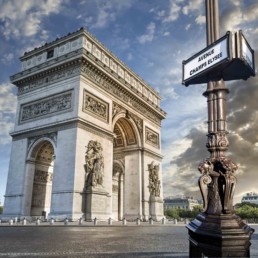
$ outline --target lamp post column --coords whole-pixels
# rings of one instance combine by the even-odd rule
[[[237,180],[234,174],[237,169],[237,165],[229,158],[224,154],[228,149],[229,143],[227,137],[226,106],[226,96],[229,92],[223,80],[217,81],[210,81],[207,86],[207,90],[202,94],[207,97],[208,117],[208,130],[206,147],[210,153],[210,157],[203,161],[198,168],[201,174],[198,182],[203,199],[204,206],[203,211],[192,221],[187,226],[189,234],[189,240],[190,246],[189,253],[189,257],[250,257],[250,239],[254,230],[247,225],[235,214],[233,206],[233,200],[234,192]],[[219,38],[219,21],[218,0],[206,0],[207,45],[210,45]]]

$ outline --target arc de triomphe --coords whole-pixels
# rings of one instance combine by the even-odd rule
[[[148,85],[83,28],[77,31],[24,54],[20,59],[22,64],[22,71],[12,76],[11,81],[18,89],[17,113],[14,130],[11,134],[12,138],[12,146],[3,217],[18,217],[43,216],[60,220],[66,218],[74,220],[83,217],[88,220],[96,218],[101,219],[134,219],[139,218],[145,220],[152,218],[159,221],[163,216],[162,177],[160,135],[161,120],[167,115],[160,107],[160,95]]]

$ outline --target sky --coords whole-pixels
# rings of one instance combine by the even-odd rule
[[[3,204],[7,178],[12,139],[8,134],[13,131],[17,101],[16,97],[17,89],[10,82],[8,77],[21,71],[21,64],[19,59],[25,52],[43,45],[78,29],[84,27],[126,64],[157,91],[162,97],[161,106],[167,113],[167,118],[162,121],[161,136],[162,153],[164,157],[162,162],[164,196],[186,195],[200,198],[200,193],[197,182],[200,174],[197,168],[199,163],[208,158],[209,154],[205,147],[207,130],[207,105],[206,98],[202,95],[206,88],[205,84],[186,87],[182,85],[182,62],[206,47],[205,0],[51,0],[0,0],[0,200]],[[258,192],[258,86],[258,77],[252,77],[246,81],[240,80],[225,83],[230,91],[227,102],[227,115],[230,147],[227,154],[238,164],[239,168],[236,174],[238,181],[235,196],[235,202],[239,202],[243,194],[247,192]],[[254,50],[258,51],[258,0],[219,0],[220,24],[220,36],[224,36],[227,31],[234,31],[241,30]],[[256,64],[258,59],[256,54]]]

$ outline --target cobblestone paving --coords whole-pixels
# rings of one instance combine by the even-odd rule
[[[77,257],[98,258],[105,258],[112,257],[116,258],[147,257],[153,258],[166,257],[173,257],[184,258],[188,257],[188,234],[184,224],[180,224],[174,225],[170,223],[165,225],[158,224],[150,225],[146,222],[139,225],[132,223],[123,226],[119,224],[108,225],[104,223],[100,223],[94,226],[92,223],[84,223],[82,226],[77,223],[70,223],[66,226],[62,223],[57,223],[51,226],[47,223],[42,223],[39,227],[34,224],[26,225],[15,225],[11,226],[3,224],[0,227],[0,258],[5,257],[52,257],[73,258]],[[252,238],[251,257],[258,257],[258,225],[251,225],[256,231]]]

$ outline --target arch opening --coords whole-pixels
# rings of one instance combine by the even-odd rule
[[[32,151],[35,153],[34,166],[34,172],[31,201],[30,216],[42,216],[46,218],[50,211],[51,203],[52,186],[53,176],[54,154],[54,149],[52,144],[48,141],[44,141],[33,148],[35,149]]]
[[[114,150],[113,157],[114,157],[113,162],[112,187],[112,215],[115,220],[121,220],[125,217],[126,211],[125,203],[126,193],[126,177],[126,171],[129,169],[127,168],[135,166],[133,159],[125,168],[125,160],[127,155],[127,150],[133,151],[131,150],[135,147],[138,147],[139,143],[138,135],[136,130],[136,126],[126,117],[123,117],[118,119],[114,125],[114,132],[115,136],[113,146],[113,152]]]

